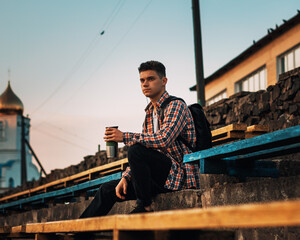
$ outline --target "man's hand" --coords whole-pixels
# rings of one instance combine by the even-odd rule
[[[105,132],[105,135],[104,140],[107,142],[108,141],[123,142],[123,132],[122,132],[119,130],[115,128],[107,128]]]
[[[127,194],[127,188],[128,184],[126,179],[124,178],[122,178],[118,184],[115,189],[116,193],[116,196],[121,199],[125,200],[125,196],[123,196]]]

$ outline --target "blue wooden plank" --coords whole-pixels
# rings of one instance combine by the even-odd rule
[[[98,189],[99,188],[94,188],[96,189],[91,189],[86,192],[86,195],[87,197],[94,196],[96,192]]]
[[[243,154],[241,155],[224,158],[222,159],[225,160],[233,160],[258,159],[264,159],[270,157],[281,155],[289,153],[293,153],[294,150],[299,151],[300,151],[300,143],[297,143],[289,145],[273,148],[250,153],[248,154]]]
[[[279,173],[275,163],[268,161],[252,161],[242,162],[238,160],[226,160],[204,159],[200,159],[200,174],[224,174],[233,176],[246,177],[271,177],[275,178],[279,176]]]
[[[228,170],[227,163],[228,162],[215,159],[201,159],[200,158],[199,163],[200,174],[228,174]]]
[[[113,180],[116,180],[121,178],[122,173],[120,172],[119,172],[114,174],[86,182],[73,186],[55,191],[50,192],[37,195],[12,202],[0,205],[0,210],[2,210],[6,208],[18,206],[35,201],[43,200],[47,198],[51,198],[64,195],[75,192],[80,191],[94,187],[106,182]]]
[[[227,170],[228,168],[228,174],[233,176],[244,177],[271,177],[276,178],[279,176],[279,172],[277,168],[276,167],[276,163],[269,161],[250,160],[246,161],[236,160],[234,161],[230,160],[225,161],[228,165]]]
[[[279,173],[277,169],[275,168],[269,168],[271,169],[265,168],[260,168],[244,169],[239,168],[235,169],[230,169],[228,175],[232,176],[245,177],[270,177],[275,178],[279,177]]]
[[[200,164],[199,166],[201,175],[202,174],[230,174],[230,171],[231,173],[233,169],[252,169],[257,166],[256,161],[245,161],[247,162],[236,161],[232,160],[232,161],[216,159],[200,159]],[[262,167],[263,163],[260,163],[260,167]],[[270,167],[270,164],[268,164],[268,167]],[[274,167],[274,166],[275,165],[271,166]]]
[[[195,161],[201,159],[215,158],[228,157],[248,153],[252,151],[259,151],[264,149],[268,149],[281,146],[279,145],[287,145],[299,142],[300,138],[300,125],[281,130],[255,137],[224,145],[204,150],[190,154],[184,155],[184,163]]]

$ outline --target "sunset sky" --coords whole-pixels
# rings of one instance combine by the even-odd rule
[[[4,91],[7,85],[9,68],[12,88],[22,101],[25,108],[24,114],[31,118],[31,145],[48,173],[55,168],[62,168],[81,162],[84,156],[95,154],[99,144],[105,149],[103,138],[105,126],[118,125],[120,130],[127,131],[140,132],[144,116],[144,109],[148,101],[141,93],[137,68],[141,62],[149,60],[158,60],[166,65],[168,81],[167,89],[171,94],[184,98],[188,104],[196,101],[196,93],[188,91],[195,83],[195,70],[191,0],[35,0],[0,0],[0,93]],[[300,0],[201,0],[201,17],[204,59],[204,75],[208,76],[253,44],[253,40],[258,40],[267,34],[267,29],[283,23],[283,19],[287,20],[296,15],[300,5]]]

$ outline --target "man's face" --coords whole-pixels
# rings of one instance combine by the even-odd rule
[[[143,94],[151,99],[153,99],[158,100],[160,96],[164,93],[165,89],[165,86],[167,82],[167,78],[165,77],[160,78],[156,71],[152,70],[146,70],[148,71],[144,71],[140,72],[140,79],[141,87]]]

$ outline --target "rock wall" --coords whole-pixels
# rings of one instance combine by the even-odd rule
[[[1,197],[13,194],[18,192],[37,187],[44,184],[63,178],[82,172],[89,169],[109,163],[117,160],[122,159],[127,157],[127,148],[126,146],[124,147],[119,149],[118,152],[118,157],[116,158],[112,158],[108,159],[106,153],[106,151],[100,151],[92,155],[85,156],[83,160],[78,164],[76,165],[72,165],[66,168],[62,169],[55,169],[53,170],[45,177],[40,178],[39,180],[27,182],[26,184],[9,190],[1,194],[0,193],[0,197]]]
[[[269,125],[270,131],[274,131],[286,128],[300,124],[300,90],[300,68],[297,68],[281,75],[280,75],[278,83],[267,88],[267,90],[263,90],[256,92],[240,92],[229,97],[204,108],[207,118],[211,125],[212,130],[234,123],[245,123],[249,126],[255,124],[262,124]]]

